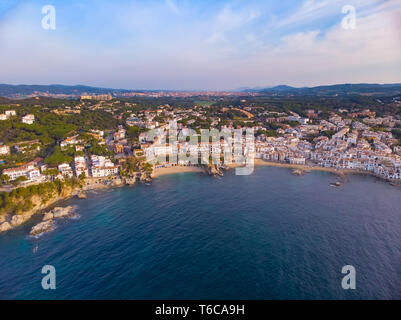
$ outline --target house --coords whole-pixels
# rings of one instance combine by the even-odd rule
[[[15,168],[3,170],[2,175],[7,175],[10,179],[10,181],[13,181],[20,177],[25,177],[30,181],[40,180],[42,177],[38,168],[32,163],[28,163],[28,164]]]
[[[8,118],[6,114],[0,114],[0,120],[7,120]]]
[[[119,140],[125,139],[126,131],[125,129],[120,126],[116,132],[114,134],[114,140],[118,141]]]
[[[92,136],[96,139],[100,141],[103,141],[104,133],[104,131],[98,130],[92,130],[89,132],[86,133]]]
[[[12,116],[16,116],[16,111],[14,110],[9,110],[5,111],[5,114],[8,118]]]
[[[0,155],[6,155],[10,154],[10,147],[5,145],[0,145]]]
[[[74,158],[74,165],[75,173],[76,177],[78,177],[82,174],[85,174],[85,178],[89,176],[89,171],[87,166],[85,157],[81,156],[78,156]]]
[[[78,135],[74,135],[76,136],[69,137],[64,140],[60,143],[60,145],[62,148],[66,147],[70,145],[74,145],[79,143],[80,141],[76,138],[78,138]]]
[[[123,153],[124,151],[124,145],[120,143],[116,143],[114,146],[114,149],[115,153],[120,154],[118,153]]]
[[[306,159],[302,157],[290,157],[289,160],[290,163],[293,164],[301,165],[305,165],[305,163]]]
[[[68,163],[63,163],[58,166],[58,169],[60,173],[63,177],[66,176],[70,178],[74,177],[73,176],[73,171],[71,167]]]
[[[119,167],[115,165],[114,164],[111,160],[103,156],[92,155],[91,158],[91,173],[92,177],[98,178],[99,177],[105,177],[114,175],[118,174],[119,170]]]
[[[35,116],[32,114],[28,114],[24,116],[21,121],[22,123],[29,124],[29,125],[34,123],[35,119]]]
[[[75,151],[79,152],[80,151],[84,151],[84,146],[82,145],[75,145]]]
[[[40,141],[38,140],[33,140],[31,141],[23,141],[15,144],[14,147],[17,152],[20,153],[35,152],[40,151],[41,147]]]
[[[309,121],[309,119],[307,118],[301,118],[301,117],[297,115],[295,116],[289,116],[285,119],[288,121],[292,121],[300,123],[302,125],[306,125]]]

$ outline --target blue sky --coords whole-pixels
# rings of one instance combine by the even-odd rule
[[[270,86],[280,84],[300,86],[350,82],[401,82],[401,1],[397,0],[245,0],[205,0],[201,1],[183,0],[45,0],[0,0],[0,83],[11,83],[48,84],[52,83],[81,84],[132,89],[180,89],[225,90],[245,87]],[[341,11],[344,5],[354,5],[357,13],[357,27],[353,30],[346,30],[340,25],[344,15]],[[56,30],[44,30],[41,25],[43,5],[54,5],[56,12]]]

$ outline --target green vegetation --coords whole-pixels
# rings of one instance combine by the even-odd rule
[[[58,175],[59,173],[58,169],[54,168],[51,168],[46,170],[42,173],[46,176],[49,177],[54,177]]]
[[[325,136],[329,138],[330,140],[332,137],[336,132],[333,130],[325,130],[327,131],[322,131],[321,134],[323,136]]]
[[[277,137],[278,135],[277,131],[275,130],[263,130],[261,129],[257,131],[256,136],[263,135],[265,135],[267,137]]]
[[[108,150],[106,146],[104,145],[99,144],[97,141],[93,141],[91,146],[88,150],[90,154],[94,155],[105,156],[112,156],[113,154],[113,152]]]
[[[393,132],[392,133],[395,138],[399,140],[399,143],[398,143],[401,147],[401,129],[395,129],[391,131]]]
[[[65,153],[61,150],[60,146],[55,146],[54,151],[50,156],[45,159],[45,163],[54,166],[64,163],[70,163],[73,159],[72,157]]]
[[[204,101],[198,100],[200,101],[194,101],[194,105],[203,107],[208,106],[210,106],[214,103],[209,101]]]
[[[283,124],[286,124],[293,128],[294,128],[300,125],[297,121],[284,121]]]
[[[1,183],[7,183],[10,179],[11,178],[7,175],[3,174],[0,176],[0,179]]]
[[[41,184],[18,188],[10,192],[0,192],[0,215],[11,214],[20,214],[33,208],[33,197],[36,196],[40,198],[41,203],[45,203],[53,197],[57,195],[61,195],[64,191],[73,189],[80,186],[79,180],[72,178],[74,179],[67,179],[64,181],[55,180],[54,182],[48,182]]]
[[[145,163],[144,165],[144,169],[147,173],[151,174],[153,171],[153,165],[149,163]]]
[[[137,126],[129,126],[127,129],[126,135],[127,137],[131,142],[131,143],[135,145],[139,143],[139,136],[141,133],[149,131],[149,129],[145,128],[141,128]]]
[[[138,160],[134,157],[131,157],[127,158],[125,163],[122,166],[120,171],[120,175],[123,176],[129,176],[137,172],[138,170],[137,168],[138,164]]]

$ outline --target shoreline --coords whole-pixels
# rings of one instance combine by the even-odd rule
[[[261,160],[263,159],[255,159],[254,163],[255,165],[260,167],[261,166],[278,167],[285,168],[296,169],[300,170],[304,172],[316,171],[320,171],[329,172],[342,175],[348,173],[362,173],[361,171],[354,169],[342,169],[325,167],[315,166],[304,165],[285,163],[276,162]],[[369,171],[365,173],[369,174]]]
[[[317,171],[328,172],[332,173],[343,178],[346,174],[365,175],[374,177],[384,182],[389,183],[394,186],[401,186],[400,181],[394,181],[387,179],[384,177],[369,171],[355,169],[335,168],[317,166],[303,165],[292,164],[267,161],[260,159],[255,159],[255,167],[259,166],[274,167],[279,167],[283,168],[296,169],[305,172]]]
[[[85,182],[89,182],[81,188],[75,188],[68,190],[67,194],[59,194],[50,199],[45,203],[40,203],[41,199],[37,195],[35,199],[39,204],[33,208],[27,211],[20,214],[16,214],[12,215],[8,214],[0,217],[0,234],[10,231],[19,227],[29,222],[33,217],[46,211],[68,200],[78,196],[81,193],[90,191],[95,190],[103,190],[116,188],[121,187],[125,185],[121,179],[119,179],[110,184],[96,183],[92,183],[95,181],[93,179],[89,179]]]
[[[10,228],[4,230],[0,230],[0,234],[14,229],[30,221],[33,216],[50,209],[58,204],[70,199],[78,196],[79,193],[95,190],[104,190],[117,188],[125,186],[129,186],[121,179],[116,179],[107,184],[99,183],[94,183],[97,179],[90,179],[86,185],[81,189],[78,188],[70,191],[69,195],[64,196],[60,195],[48,200],[46,204],[42,204],[20,215],[7,216],[0,220],[0,226],[5,222],[9,223]],[[275,167],[293,169],[303,172],[319,171],[332,173],[344,180],[345,174],[351,174],[366,175],[378,178],[384,182],[392,183],[388,180],[371,172],[354,169],[347,169],[329,168],[317,166],[302,165],[267,161],[260,159],[255,159],[254,164],[255,167]],[[181,173],[205,173],[204,167],[199,166],[174,166],[170,167],[157,168],[153,170],[152,178],[157,178],[163,176]],[[242,166],[237,164],[227,165],[229,170],[240,167]],[[20,220],[16,223],[11,223],[14,216],[19,216]]]
[[[198,166],[173,166],[169,167],[159,168],[154,169],[152,176],[152,178],[159,178],[157,177],[168,175],[180,173],[186,173],[190,172],[195,173],[204,173],[204,169],[202,167]]]

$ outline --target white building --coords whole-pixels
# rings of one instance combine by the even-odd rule
[[[5,114],[7,117],[16,116],[16,111],[14,110],[8,110],[4,112],[6,113]]]
[[[119,140],[125,139],[126,131],[124,128],[120,127],[119,127],[117,131],[114,134],[114,139],[118,141]]]
[[[29,124],[33,124],[35,120],[35,116],[32,114],[28,114],[24,116],[21,121],[23,122],[21,123]]]
[[[28,164],[17,168],[7,169],[3,170],[2,174],[7,175],[10,179],[10,181],[13,181],[20,177],[25,177],[30,181],[36,181],[41,179],[42,177],[39,170],[34,164],[30,163]]]
[[[289,160],[290,163],[293,164],[301,165],[305,165],[306,159],[302,157],[290,157]]]
[[[70,145],[75,145],[79,143],[80,141],[76,138],[78,138],[78,135],[77,135],[70,137],[64,140],[60,143],[60,145],[62,148],[66,147]]]
[[[86,177],[90,176],[89,175],[89,171],[87,166],[85,157],[81,156],[78,156],[74,158],[74,164],[75,174],[78,178],[81,174],[85,174]]]
[[[113,164],[111,160],[107,158],[102,156],[92,155],[91,158],[91,174],[93,178],[105,177],[114,175],[118,174],[119,170],[118,171],[119,167]]]
[[[0,145],[0,155],[6,155],[10,153],[10,147],[5,145]]]
[[[58,166],[58,169],[60,173],[63,177],[66,176],[70,178],[74,177],[73,176],[73,171],[71,167],[68,163],[63,163]]]

